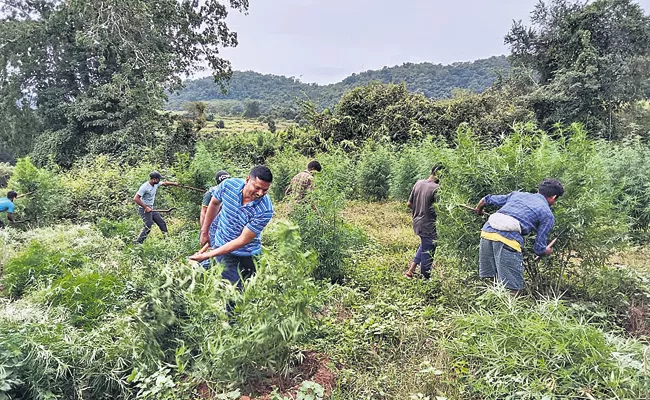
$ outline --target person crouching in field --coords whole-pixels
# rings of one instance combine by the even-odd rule
[[[409,197],[407,205],[412,209],[413,228],[416,235],[420,237],[421,243],[412,262],[404,276],[411,278],[418,264],[420,264],[422,276],[426,279],[429,279],[436,247],[437,236],[436,225],[436,213],[433,207],[436,200],[436,193],[439,187],[439,181],[436,175],[443,167],[439,165],[435,165],[431,170],[430,176],[426,179],[420,180],[416,182]]]
[[[555,223],[555,218],[550,208],[564,192],[564,188],[557,179],[545,179],[539,184],[537,193],[520,192],[516,191],[506,195],[488,195],[482,198],[474,210],[476,214],[482,215],[485,205],[501,207],[496,213],[492,214],[482,228],[479,252],[479,277],[488,278],[501,283],[512,292],[518,293],[523,290],[524,282],[523,274],[524,270],[522,250],[524,246],[523,237],[535,229],[537,235],[534,246],[534,252],[540,256],[552,254],[552,248],[547,245],[548,236]]]
[[[161,173],[154,171],[149,174],[149,180],[141,185],[132,200],[138,205],[138,212],[143,222],[144,226],[135,242],[138,244],[142,244],[149,234],[154,221],[164,234],[168,233],[167,226],[161,215],[157,212],[153,211],[153,207],[157,189],[160,186],[178,186],[179,184],[175,182],[160,182],[162,178]]]
[[[200,263],[213,257],[224,266],[222,277],[237,285],[240,290],[244,287],[239,277],[246,279],[254,275],[255,271],[254,257],[260,254],[262,250],[261,241],[261,232],[271,220],[274,212],[272,203],[267,193],[273,180],[272,173],[268,167],[259,165],[253,168],[245,180],[238,178],[231,178],[224,181],[212,191],[212,198],[207,209],[201,229],[201,234],[200,238],[202,246],[209,242],[212,249],[202,253],[196,253],[188,258]],[[216,216],[218,223],[212,224]],[[230,312],[232,304],[227,308]]]

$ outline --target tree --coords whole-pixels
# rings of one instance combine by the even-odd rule
[[[529,99],[539,121],[547,128],[557,122],[566,123],[578,121],[585,123],[590,130],[598,132],[601,136],[612,137],[614,132],[613,115],[627,103],[647,96],[650,65],[650,18],[644,14],[640,6],[631,0],[598,0],[591,2],[579,2],[568,0],[552,0],[547,2],[539,1],[531,15],[532,27],[525,27],[521,21],[514,23],[504,40],[511,48],[511,60],[514,65],[532,70],[536,81]]]
[[[267,123],[269,130],[271,133],[275,133],[277,128],[276,125],[275,120],[271,118],[270,117],[267,121]]]
[[[252,101],[247,101],[245,104],[245,108],[243,113],[243,117],[248,118],[258,118],[261,114],[261,104],[258,100],[254,100]]]
[[[38,127],[34,160],[43,163],[52,156],[59,165],[68,166],[78,157],[90,152],[121,154],[146,147],[168,134],[171,128],[168,118],[161,118],[157,111],[162,107],[166,92],[180,88],[180,76],[189,74],[205,64],[212,70],[215,79],[227,78],[231,72],[230,63],[219,57],[218,48],[237,45],[237,37],[224,23],[229,8],[216,0],[197,2],[170,0],[95,0],[6,0],[0,9],[0,92],[4,97],[3,114],[23,116],[23,122],[14,124],[11,128],[9,147],[24,149],[14,138],[30,133],[24,126]],[[240,11],[247,11],[249,0],[229,0],[230,7]]]

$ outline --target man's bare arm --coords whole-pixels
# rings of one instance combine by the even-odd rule
[[[137,192],[133,199],[134,202],[138,205],[144,209],[145,213],[151,212],[152,210],[152,208],[142,202],[141,197]]]
[[[229,242],[228,242],[216,249],[202,253],[197,253],[191,256],[190,259],[196,261],[202,261],[212,257],[214,257],[230,253],[239,249],[245,246],[253,240],[257,235],[252,231],[249,228],[245,227],[239,237]]]
[[[209,242],[208,231],[209,233],[209,228],[217,214],[219,213],[221,206],[221,202],[214,197],[213,196],[207,208],[203,221],[201,228],[200,237],[200,242],[202,246]]]

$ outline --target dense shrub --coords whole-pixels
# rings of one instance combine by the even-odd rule
[[[441,250],[463,261],[467,268],[476,268],[478,253],[478,232],[485,221],[460,206],[464,204],[475,205],[485,194],[505,194],[517,190],[536,192],[538,183],[545,177],[556,177],[563,183],[566,191],[554,207],[556,223],[550,238],[560,236],[552,256],[537,264],[530,257],[525,264],[531,290],[558,292],[566,288],[567,280],[571,276],[571,285],[585,285],[581,279],[589,276],[590,270],[602,266],[612,247],[619,243],[625,230],[622,216],[615,211],[613,204],[614,193],[608,183],[608,176],[594,142],[587,139],[584,130],[574,124],[566,131],[556,133],[562,137],[555,141],[531,124],[517,126],[513,135],[505,139],[501,145],[493,148],[484,147],[466,126],[459,128],[457,135],[457,148],[447,159],[438,208],[438,231]],[[533,239],[528,239],[525,254],[532,254]]]
[[[8,188],[14,190],[19,193],[26,193],[35,192],[31,195],[16,201],[16,211],[20,219],[28,219],[34,222],[41,221],[49,221],[54,216],[60,215],[67,206],[67,202],[58,175],[54,172],[47,169],[38,168],[31,163],[29,156],[18,161],[15,167],[14,172],[8,183]]]
[[[63,306],[69,311],[71,324],[87,330],[95,326],[98,321],[121,308],[123,300],[122,294],[124,287],[124,281],[111,273],[80,270],[68,270],[53,282],[44,295],[46,301],[54,306]]]
[[[643,370],[643,352],[641,344],[614,338],[580,320],[570,317],[564,304],[556,300],[541,301],[533,303],[511,297],[505,290],[500,292],[489,291],[478,300],[479,307],[475,311],[454,316],[451,320],[452,328],[451,338],[443,340],[441,344],[448,352],[452,359],[450,373],[457,377],[462,398],[506,398],[515,394],[520,398],[581,398],[588,394],[592,398],[641,398],[650,388],[650,380]]]
[[[610,187],[615,194],[614,203],[619,213],[625,215],[632,234],[637,241],[647,241],[650,224],[650,170],[646,167],[650,161],[650,148],[646,145],[637,140],[632,140],[622,144],[616,144],[609,142],[602,142],[599,146],[599,153],[604,157],[604,164],[607,169]]]
[[[301,171],[305,170],[309,160],[292,150],[285,150],[282,152],[277,154],[269,160],[268,165],[273,174],[273,182],[270,189],[271,195],[274,201],[280,201],[284,199],[286,190],[294,176]]]
[[[336,183],[331,181],[333,174],[318,174],[315,180],[315,190],[309,193],[303,201],[293,206],[290,217],[300,228],[300,232],[303,239],[304,249],[315,251],[318,256],[318,265],[313,272],[315,278],[328,280],[334,282],[341,282],[344,277],[344,264],[351,251],[365,241],[365,237],[361,231],[344,222],[340,215],[345,203],[344,193],[336,190]]]
[[[384,146],[370,144],[365,147],[360,156],[360,160],[357,166],[357,176],[359,193],[360,197],[370,200],[382,200],[388,198],[390,191],[391,157],[389,152]]]
[[[34,240],[26,250],[9,260],[4,267],[4,271],[1,282],[4,287],[3,292],[12,297],[17,298],[22,296],[24,292],[37,285],[51,280],[60,275],[70,268],[77,268],[83,265],[87,261],[87,257],[73,251],[52,251]]]
[[[0,162],[0,188],[2,188],[6,187],[9,180],[13,172],[14,168],[13,166],[7,163],[4,163]]]
[[[449,153],[453,152],[443,143],[438,143],[428,139],[420,142],[411,143],[403,147],[401,151],[396,155],[393,167],[390,181],[391,189],[391,196],[397,200],[407,200],[416,181],[428,177],[432,167],[436,164],[443,164]],[[442,170],[439,174],[443,174]]]

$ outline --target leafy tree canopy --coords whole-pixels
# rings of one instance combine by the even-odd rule
[[[157,113],[165,96],[164,91],[179,87],[182,77],[205,63],[217,79],[230,74],[230,64],[219,56],[218,49],[223,46],[236,46],[238,37],[224,23],[229,7],[216,0],[196,1],[158,0],[95,0],[6,0],[0,9],[0,97],[4,103],[1,112],[11,123],[0,131],[1,138],[8,143],[9,150],[21,155],[30,150],[32,140],[36,143],[34,151],[36,160],[41,163],[53,156],[57,163],[68,166],[76,158],[90,152],[109,153],[139,152],[158,138],[168,125]],[[229,0],[229,6],[240,11],[247,11],[249,0]]]
[[[564,123],[578,121],[585,123],[588,128],[610,138],[614,130],[612,114],[620,110],[627,102],[647,97],[650,62],[650,18],[646,16],[640,6],[632,0],[597,0],[592,2],[567,0],[539,1],[531,15],[531,27],[525,27],[521,21],[514,23],[504,42],[511,47],[511,61],[515,67],[522,66],[531,70],[534,83],[529,98],[539,120],[547,127],[558,122]]]

